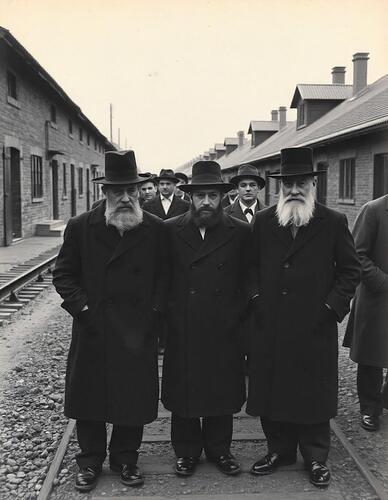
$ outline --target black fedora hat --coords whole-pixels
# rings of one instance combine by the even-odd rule
[[[275,178],[294,177],[314,176],[326,173],[325,171],[313,170],[313,152],[311,148],[305,147],[294,147],[292,148],[285,148],[281,150],[281,163],[280,172],[273,174],[269,174],[269,177]]]
[[[191,192],[199,188],[216,188],[223,192],[227,192],[236,187],[232,184],[223,182],[222,178],[220,165],[216,162],[211,160],[201,160],[192,165],[192,176],[190,184],[184,184],[179,186],[179,189],[185,192]]]
[[[149,179],[138,175],[134,151],[129,150],[120,152],[114,151],[109,151],[105,153],[105,176],[92,179],[93,182],[108,185],[116,185],[135,184],[143,182]]]
[[[265,181],[258,173],[257,168],[250,164],[244,164],[239,166],[238,170],[238,174],[230,179],[230,182],[237,186],[239,182],[243,179],[249,178],[253,179],[257,182],[260,189],[262,189],[265,185]]]
[[[143,183],[150,182],[151,182],[156,186],[157,186],[156,175],[149,172],[145,172],[147,173],[139,173],[139,176],[143,178]]]
[[[157,176],[155,177],[155,181],[159,182],[163,180],[167,180],[178,184],[179,180],[175,175],[173,170],[171,169],[162,169],[160,172],[159,176]]]
[[[179,182],[183,182],[187,184],[188,182],[188,176],[182,172],[176,172],[175,175],[179,180]]]

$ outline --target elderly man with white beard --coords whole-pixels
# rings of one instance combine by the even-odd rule
[[[249,387],[247,407],[247,414],[261,417],[261,424],[267,440],[268,454],[253,464],[251,472],[257,476],[273,473],[279,465],[287,465],[295,463],[298,445],[312,483],[320,488],[330,483],[330,471],[326,464],[330,445],[329,419],[335,417],[337,410],[338,348],[337,325],[349,311],[349,304],[360,278],[360,266],[345,215],[315,202],[315,177],[323,173],[313,170],[312,150],[308,148],[288,148],[281,151],[281,172],[270,176],[280,180],[281,188],[277,205],[257,213],[253,227],[258,288],[259,292],[254,304],[256,327],[249,346]]]
[[[143,477],[137,466],[138,450],[141,444],[144,424],[152,422],[157,417],[158,399],[158,378],[156,322],[164,307],[167,283],[165,226],[159,218],[142,211],[139,204],[139,187],[147,178],[138,176],[134,151],[118,152],[106,152],[104,177],[93,180],[102,184],[106,199],[92,210],[70,219],[65,232],[63,244],[58,256],[54,273],[54,284],[63,301],[62,305],[73,317],[72,339],[67,364],[65,396],[65,416],[76,419],[77,435],[80,451],[76,458],[79,468],[75,483],[76,490],[88,492],[95,486],[106,455],[106,423],[114,424],[108,449],[110,468],[120,474],[121,482],[128,486],[143,484]]]

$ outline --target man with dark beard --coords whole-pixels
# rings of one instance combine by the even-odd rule
[[[281,173],[271,175],[281,181],[281,191],[277,205],[257,213],[253,229],[259,294],[255,302],[256,330],[251,339],[249,353],[249,387],[247,409],[248,414],[261,417],[261,423],[268,443],[268,454],[252,465],[251,473],[258,475],[270,474],[280,465],[295,463],[298,444],[312,484],[319,487],[329,485],[330,472],[326,464],[330,443],[329,419],[335,417],[337,410],[338,349],[337,325],[349,311],[349,304],[360,278],[360,266],[345,216],[316,202],[314,177],[322,173],[313,170],[312,150],[308,148],[288,148],[281,151]]]
[[[160,219],[141,210],[139,203],[139,186],[145,179],[138,176],[134,151],[105,153],[105,177],[93,180],[102,184],[106,199],[94,209],[71,219],[66,228],[63,244],[58,256],[54,273],[54,285],[63,299],[62,307],[73,316],[73,328],[66,375],[65,412],[67,417],[75,419],[80,452],[77,456],[78,471],[75,486],[78,491],[87,492],[95,486],[106,455],[106,422],[114,424],[109,446],[110,468],[120,474],[122,483],[129,486],[142,485],[143,479],[137,466],[138,450],[142,441],[143,425],[157,418],[158,391],[157,339],[155,333],[155,319],[163,307],[167,284],[165,227]]]
[[[245,399],[244,362],[242,343],[241,320],[249,298],[254,293],[249,288],[249,264],[252,251],[249,225],[223,213],[221,205],[222,195],[234,186],[222,182],[220,165],[213,161],[200,161],[193,165],[191,184],[181,186],[182,190],[190,194],[192,202],[190,212],[166,221],[171,261],[171,276],[167,312],[168,334],[163,368],[162,391],[162,403],[172,412],[171,431],[172,444],[177,458],[175,471],[180,476],[188,476],[193,473],[203,449],[208,459],[216,464],[223,473],[233,475],[241,471],[230,451],[232,436],[233,414],[241,409]]]

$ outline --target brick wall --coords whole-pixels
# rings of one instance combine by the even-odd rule
[[[93,185],[86,186],[86,170],[90,170],[89,175],[92,180],[91,165],[97,165],[98,172],[103,175],[104,149],[103,141],[78,118],[67,104],[57,99],[50,89],[45,89],[42,84],[20,66],[20,61],[15,60],[0,43],[0,148],[9,157],[11,146],[20,151],[20,166],[22,211],[22,237],[28,237],[34,235],[36,223],[53,218],[53,201],[51,159],[58,160],[58,218],[67,221],[71,214],[70,165],[74,164],[76,172],[75,181],[77,215],[86,209],[87,189],[91,191],[90,200],[93,204]],[[43,197],[38,200],[32,200],[31,179],[31,154],[41,155],[43,168]],[[7,69],[15,73],[17,81],[17,98],[16,102],[9,99],[7,89]],[[0,171],[0,204],[4,206],[3,180],[5,159],[3,153]],[[82,168],[84,191],[84,195],[79,195],[77,168]],[[0,210],[0,245],[4,245],[4,213]],[[67,197],[64,193],[63,180],[63,163],[67,165]],[[56,124],[50,122],[50,105],[56,107]],[[64,152],[48,158],[46,155],[47,150],[55,150]],[[69,134],[69,117],[73,124],[73,134]],[[83,141],[79,140],[79,126],[83,128]],[[90,145],[87,144],[87,135],[89,131]],[[95,150],[95,139],[98,143]]]

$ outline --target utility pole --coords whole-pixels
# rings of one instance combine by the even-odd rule
[[[113,122],[113,107],[111,103],[110,105],[110,141],[113,142],[113,126],[112,128]]]

